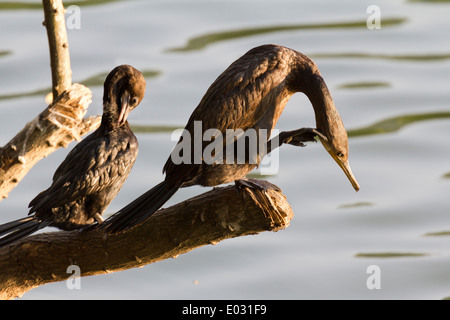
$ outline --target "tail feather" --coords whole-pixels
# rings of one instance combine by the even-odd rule
[[[51,224],[49,222],[41,221],[33,216],[24,218],[20,219],[4,224],[0,226],[0,247],[11,243],[19,239],[27,236]]]
[[[30,221],[30,220],[34,219],[33,215],[28,217],[16,220],[0,225],[0,237],[13,231],[19,226],[26,222]]]
[[[126,231],[142,223],[166,203],[176,192],[180,187],[180,185],[172,187],[168,187],[165,181],[163,181],[142,195],[100,224],[100,227],[107,229],[109,234],[114,234]]]

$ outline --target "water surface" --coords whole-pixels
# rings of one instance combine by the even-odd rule
[[[251,48],[261,44],[274,43],[291,47],[312,57],[319,66],[349,132],[350,162],[362,188],[356,194],[344,175],[319,144],[309,144],[306,148],[284,147],[280,152],[280,166],[277,173],[265,178],[281,187],[296,215],[286,230],[229,240],[200,248],[178,257],[138,269],[82,279],[81,290],[68,290],[64,282],[47,285],[28,292],[22,299],[338,299],[442,299],[450,296],[450,216],[449,212],[450,166],[450,40],[445,31],[450,29],[450,1],[378,1],[381,11],[381,30],[370,30],[365,26],[369,1],[227,0],[195,0],[75,1],[65,3],[81,5],[81,29],[68,30],[73,80],[87,84],[93,92],[93,101],[88,114],[100,114],[103,77],[117,64],[128,63],[143,71],[147,80],[146,99],[129,116],[140,143],[140,155],[128,180],[107,211],[111,214],[163,179],[161,170],[174,144],[170,139],[173,130],[182,127],[208,87],[228,65]],[[40,1],[0,1],[0,145],[4,144],[45,107],[44,97],[51,85],[47,41]],[[53,172],[74,144],[39,162],[7,199],[0,203],[0,223],[26,215],[28,202],[39,192],[49,186]],[[290,130],[304,126],[314,126],[313,111],[306,96],[297,93],[289,102],[278,124],[280,130]],[[381,272],[381,290],[369,290],[366,285],[370,265],[379,265]],[[193,187],[177,193],[168,205],[176,203],[208,189]]]

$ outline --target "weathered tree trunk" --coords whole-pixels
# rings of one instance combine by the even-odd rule
[[[79,266],[82,276],[87,276],[108,273],[137,267],[174,257],[200,246],[216,243],[224,239],[259,233],[263,231],[277,231],[288,226],[293,216],[293,212],[286,199],[278,190],[260,191],[245,188],[238,191],[234,186],[215,188],[215,189],[166,209],[160,210],[141,225],[127,232],[116,235],[106,235],[102,229],[90,228],[84,231],[58,232],[40,234],[23,239],[0,249],[0,299],[13,299],[36,287],[46,283],[66,280],[72,275],[67,273],[67,268],[72,265]]]

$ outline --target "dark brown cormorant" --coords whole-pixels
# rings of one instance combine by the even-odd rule
[[[29,235],[42,228],[49,226],[56,227],[63,230],[73,230],[96,222],[101,224],[104,211],[117,194],[131,171],[138,153],[138,142],[127,121],[128,113],[136,107],[144,97],[145,89],[145,79],[139,71],[129,65],[121,65],[112,70],[106,78],[104,85],[103,106],[103,114],[100,127],[74,147],[54,173],[52,184],[48,189],[38,194],[29,204],[30,209],[28,217],[7,223],[0,226],[0,245],[2,246]]]
[[[275,126],[289,98],[296,92],[303,92],[309,99],[314,109],[317,130],[307,128],[283,133],[280,143],[289,143],[300,146],[302,142],[312,140],[311,135],[317,135],[325,148],[343,170],[357,192],[359,186],[351,171],[348,161],[348,140],[347,133],[328,89],[315,63],[308,57],[292,49],[275,45],[265,45],[252,49],[229,66],[212,84],[192,114],[184,130],[191,136],[191,155],[187,157],[189,161],[174,163],[174,155],[180,157],[172,152],[163,169],[166,175],[165,180],[148,191],[108,219],[100,227],[107,228],[110,233],[117,233],[131,228],[145,220],[163,205],[179,188],[196,185],[207,186],[214,186],[242,179],[259,164],[260,156],[254,164],[248,161],[251,156],[247,156],[245,163],[236,162],[232,163],[227,162],[205,163],[202,152],[210,141],[203,141],[199,153],[195,156],[196,125],[200,130],[200,138],[209,129],[215,129],[224,136],[229,129],[248,131],[252,129],[259,133],[261,129],[268,131],[267,138]],[[243,185],[259,187],[259,182],[246,179]],[[187,152],[176,147],[186,142],[187,137],[182,137],[173,151]]]

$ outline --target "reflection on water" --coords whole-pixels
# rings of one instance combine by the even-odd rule
[[[11,51],[3,50],[5,51],[0,51],[0,57],[6,56],[12,54],[12,52]]]
[[[202,49],[209,45],[217,42],[264,34],[276,32],[288,31],[309,30],[332,29],[358,29],[367,28],[367,21],[362,21],[339,22],[335,23],[313,24],[303,24],[279,26],[262,27],[233,30],[211,33],[196,37],[190,39],[184,47],[166,49],[169,52],[179,52],[197,50]],[[383,21],[383,27],[395,26],[406,22],[406,18],[385,18]]]
[[[435,3],[443,3],[450,2],[450,0],[409,0],[407,1],[414,3],[414,2],[418,2]]]
[[[422,257],[429,256],[429,254],[423,253],[400,252],[399,252],[381,252],[377,253],[359,253],[355,255],[355,257],[360,258],[396,258],[415,257]]]
[[[357,129],[348,130],[349,137],[365,136],[366,135],[381,134],[393,132],[397,131],[406,126],[417,122],[431,120],[435,119],[450,118],[450,112],[436,112],[432,113],[416,114],[409,115],[405,115],[391,118],[380,121],[373,124],[369,126]]]
[[[424,235],[425,236],[435,237],[436,236],[450,236],[450,231],[442,231],[438,232],[429,232]]]
[[[343,84],[337,87],[339,89],[353,89],[372,88],[383,88],[390,87],[390,84],[386,82],[358,82],[356,83],[351,83]]]
[[[416,54],[400,55],[380,54],[358,53],[323,53],[321,54],[311,54],[311,57],[316,58],[338,58],[361,59],[375,59],[398,60],[423,61],[434,61],[445,60],[450,59],[450,54]]]
[[[374,204],[370,202],[355,202],[357,203],[345,204],[341,205],[337,208],[340,209],[346,209],[351,208],[366,207],[373,206]]]
[[[0,100],[14,99],[19,98],[37,96],[44,96],[48,94],[48,93],[52,91],[51,87],[47,87],[49,88],[40,89],[27,92],[16,93],[0,95]],[[84,80],[80,81],[75,81],[82,84],[90,88],[101,86],[102,87],[108,73],[109,72],[103,72],[92,76]],[[141,72],[146,79],[157,77],[162,73],[160,71],[152,70],[143,70]]]
[[[41,9],[42,11],[42,2],[23,2],[17,1],[19,2],[1,2],[0,5],[0,10],[13,10],[28,9],[26,10]]]
[[[269,177],[253,172],[252,176],[270,180],[281,187],[295,213],[291,226],[283,232],[240,238],[195,250],[175,260],[168,260],[143,268],[101,277],[83,278],[83,290],[70,293],[64,285],[48,285],[32,291],[24,298],[114,298],[203,299],[251,298],[255,299],[344,298],[440,298],[450,296],[450,283],[448,279],[450,220],[448,213],[448,189],[450,185],[449,92],[445,86],[450,72],[450,44],[444,31],[449,29],[450,1],[380,1],[382,12],[382,30],[366,29],[366,8],[363,4],[324,2],[286,0],[248,1],[203,1],[199,0],[129,1],[114,5],[95,6],[119,1],[64,1],[65,5],[91,6],[82,11],[83,27],[70,35],[72,64],[90,76],[80,82],[96,90],[99,99],[103,82],[112,63],[127,63],[140,65],[151,89],[145,97],[149,107],[136,110],[137,125],[130,120],[140,142],[140,155],[127,182],[109,210],[114,212],[161,179],[161,169],[174,143],[170,138],[171,133],[186,121],[204,91],[231,58],[241,55],[257,44],[275,43],[311,53],[312,59],[319,59],[321,70],[327,77],[349,126],[353,169],[365,187],[357,194],[344,187],[347,183],[321,147],[314,144],[300,151],[288,146],[280,153],[280,171]],[[0,2],[2,21],[16,31],[13,35],[4,31],[0,51],[0,79],[3,83],[0,101],[2,137],[12,134],[37,113],[33,97],[51,92],[40,76],[48,71],[48,47],[40,24],[42,20],[41,1]],[[0,222],[12,220],[27,210],[24,201],[48,186],[50,175],[43,179],[43,172],[53,172],[69,150],[62,149],[40,163],[2,204]],[[384,287],[375,294],[365,288],[367,265],[380,265]],[[287,108],[278,128],[291,127],[310,110]],[[206,190],[186,187],[172,202],[177,203]],[[44,43],[39,54],[32,40],[40,37]],[[359,108],[361,100],[370,102],[363,108]],[[181,47],[166,49],[176,44],[185,44]],[[200,279],[194,289],[192,279]],[[404,269],[411,277],[404,280]],[[236,16],[244,18],[241,26]],[[365,81],[356,81],[362,74]]]

